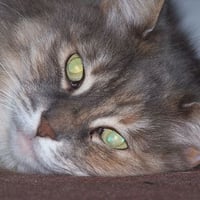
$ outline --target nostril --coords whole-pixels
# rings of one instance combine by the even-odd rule
[[[40,123],[38,127],[36,136],[43,137],[48,137],[52,139],[55,139],[56,136],[54,131],[49,124],[49,122],[43,117],[41,117],[41,119]]]

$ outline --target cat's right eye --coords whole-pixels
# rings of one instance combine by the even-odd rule
[[[67,79],[69,80],[72,86],[72,87],[77,88],[80,84],[82,81],[84,77],[84,68],[82,60],[82,58],[76,53],[72,55],[68,60],[66,64],[66,69],[65,67]]]
[[[120,134],[113,130],[112,129],[104,128],[103,130],[102,128],[101,138],[103,142],[111,148],[113,149],[120,150],[124,150],[128,148],[127,142],[126,142],[125,138],[120,135]]]

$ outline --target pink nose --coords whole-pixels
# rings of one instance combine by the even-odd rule
[[[56,136],[54,131],[49,124],[49,122],[43,117],[41,117],[41,121],[37,131],[37,135],[35,136],[44,137],[48,137],[52,139],[55,139]]]

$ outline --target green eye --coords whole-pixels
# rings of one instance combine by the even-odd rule
[[[109,146],[111,148],[116,149],[123,150],[128,148],[128,146],[124,138],[115,131],[110,129],[104,129],[101,135],[101,137],[105,144]]]
[[[77,54],[73,54],[69,59],[66,65],[66,73],[69,80],[73,82],[78,82],[82,80],[84,76],[84,69],[81,57]]]

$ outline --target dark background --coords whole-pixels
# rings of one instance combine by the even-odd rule
[[[40,175],[28,175],[16,174],[8,172],[0,172],[0,200],[73,200],[96,200],[100,199],[105,200],[122,200],[126,199],[137,200],[200,200],[200,170],[197,169],[193,171],[163,174],[131,177],[116,178],[94,177],[78,177],[58,175],[52,175],[48,176]]]

